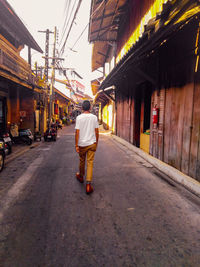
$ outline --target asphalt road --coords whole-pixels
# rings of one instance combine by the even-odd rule
[[[174,266],[196,267],[200,266],[200,199],[179,186],[142,159],[116,142],[109,136],[101,135],[98,150],[95,157],[94,176],[94,193],[89,196],[85,194],[85,186],[77,182],[74,175],[78,169],[78,158],[74,148],[74,130],[72,125],[60,131],[58,140],[54,142],[43,143],[8,164],[0,176],[0,267],[44,267],[49,266],[53,267],[106,266],[148,266],[157,267]]]

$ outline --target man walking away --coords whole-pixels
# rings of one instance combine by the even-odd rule
[[[93,188],[91,185],[93,173],[93,164],[95,152],[97,148],[99,136],[99,126],[98,121],[96,116],[90,113],[90,102],[87,100],[85,100],[82,105],[82,107],[83,113],[76,118],[75,133],[75,144],[76,152],[79,153],[79,160],[80,158],[79,167],[79,171],[76,175],[77,180],[82,183],[84,182],[85,166],[85,161],[87,155],[87,165],[86,188],[86,193],[89,194],[93,192]]]

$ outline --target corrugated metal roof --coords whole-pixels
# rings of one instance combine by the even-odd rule
[[[127,0],[94,0],[92,1],[90,18],[89,37],[89,42],[100,41],[115,41],[117,38],[117,34],[120,18],[122,14],[123,10],[123,6],[126,4]]]
[[[120,19],[124,12],[124,7],[128,0],[93,0],[91,6],[90,24],[89,29],[89,42],[93,42],[92,70],[93,71],[104,65],[109,47],[109,42],[114,42],[117,40],[118,28],[120,23]]]

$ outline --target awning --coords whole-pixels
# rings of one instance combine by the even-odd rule
[[[101,104],[106,105],[109,101],[113,101],[115,102],[114,94],[115,86],[112,86],[108,87],[103,90],[98,91],[93,101],[95,103],[103,103]]]
[[[6,0],[0,0],[0,21],[1,27],[4,31],[9,32],[9,33],[14,40],[18,39],[17,40],[20,44],[24,44],[34,49],[39,52],[43,53],[43,52],[30,33],[23,23],[9,4]],[[37,16],[37,14],[34,15]]]
[[[102,66],[106,60],[107,53],[110,46],[108,42],[113,43],[111,42],[116,42],[121,18],[125,13],[125,9],[127,0],[111,0],[107,1],[99,0],[93,0],[91,6],[90,22],[89,29],[89,42],[94,43],[92,61],[92,71],[93,71]]]
[[[61,96],[65,99],[74,103],[76,102],[74,101],[70,98],[57,89],[55,88],[54,87],[54,92]]]
[[[89,35],[89,42],[100,41],[116,41],[117,37],[117,33],[119,25],[120,17],[121,16],[123,12],[123,8],[127,0],[111,0],[107,1],[101,0],[94,0],[92,1],[90,18]]]
[[[92,71],[94,71],[99,68],[103,66],[104,66],[105,63],[107,58],[107,55],[109,51],[110,46],[109,43],[105,42],[98,42],[100,41],[93,43],[92,56]]]
[[[161,46],[167,42],[168,38],[177,31],[186,25],[191,20],[195,19],[195,17],[200,15],[200,7],[197,1],[189,0],[182,1],[178,1],[174,3],[170,3],[157,18],[153,22],[153,24],[151,20],[147,25],[143,36],[139,39],[137,43],[133,45],[126,55],[124,56],[101,84],[99,90],[103,89],[116,83],[114,82],[119,79],[119,73],[122,74],[130,65],[136,72],[140,72],[140,69],[137,69],[137,65],[141,63],[148,55],[149,57],[153,51],[153,53]],[[158,29],[155,30],[155,26],[159,21],[162,26]],[[150,81],[151,77],[145,77]],[[151,83],[155,84],[152,78]],[[166,13],[168,15],[166,18]]]
[[[93,94],[94,95],[96,95],[100,86],[101,83],[103,79],[103,77],[100,78],[96,79],[95,79],[91,81],[91,86]]]

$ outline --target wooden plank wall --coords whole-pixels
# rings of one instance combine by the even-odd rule
[[[193,82],[180,88],[176,87],[161,90],[159,96],[156,90],[152,95],[152,109],[155,104],[160,108],[159,117],[159,126],[152,125],[152,119],[151,122],[151,131],[150,154],[172,166],[184,173],[200,181],[200,151],[199,147],[200,135],[200,86],[199,84],[194,87]]]
[[[128,95],[125,95],[120,92],[120,90],[118,90],[116,94],[117,98],[116,96],[117,103],[116,104],[117,107],[116,118],[117,121],[116,130],[117,135],[122,138],[131,143],[135,142],[134,141],[134,136],[133,132],[134,124],[134,99],[132,95],[131,94],[131,90],[128,91]]]
[[[196,84],[194,88],[194,98],[193,114],[191,128],[191,146],[190,150],[189,169],[189,175],[193,177],[196,177],[200,182],[200,83],[198,84]]]

